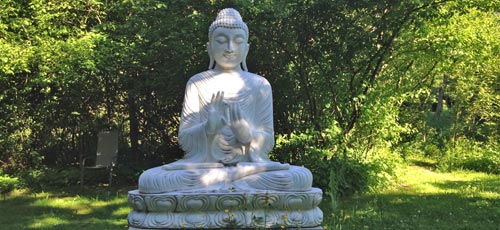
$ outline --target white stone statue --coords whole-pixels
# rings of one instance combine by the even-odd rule
[[[318,206],[322,196],[321,189],[312,188],[312,173],[306,168],[272,161],[267,157],[274,145],[273,111],[272,92],[269,82],[261,76],[248,72],[245,61],[249,50],[249,32],[238,11],[229,8],[221,10],[209,29],[207,48],[210,59],[209,69],[190,78],[186,87],[178,138],[180,145],[186,153],[182,160],[147,170],[139,177],[139,190],[129,191],[129,202],[134,210],[128,216],[130,229],[147,229],[151,228],[172,229],[199,228],[215,229],[238,226],[238,228],[309,227],[303,229],[319,229],[323,215]]]
[[[312,174],[306,168],[270,161],[268,155],[274,145],[272,94],[271,86],[265,78],[247,71],[245,60],[250,47],[248,43],[249,32],[239,13],[233,9],[223,9],[209,28],[207,48],[210,59],[209,70],[191,77],[186,87],[179,131],[179,142],[186,155],[179,161],[146,171],[139,179],[139,191],[147,193],[167,192],[198,188],[223,189],[223,186],[238,186],[246,188],[300,191],[310,189],[312,182]]]

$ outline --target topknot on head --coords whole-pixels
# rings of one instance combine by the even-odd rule
[[[242,29],[246,32],[247,39],[249,34],[247,25],[244,22],[239,12],[236,10],[232,8],[225,8],[219,12],[216,19],[211,25],[209,28],[209,40],[211,39],[213,31],[218,28],[221,27],[233,29]]]

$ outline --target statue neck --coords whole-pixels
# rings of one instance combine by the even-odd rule
[[[224,73],[239,73],[243,72],[241,65],[237,65],[236,67],[232,68],[225,68],[217,64],[216,64],[213,70],[217,72]]]

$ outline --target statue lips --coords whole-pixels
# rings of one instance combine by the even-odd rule
[[[231,60],[236,58],[237,56],[236,54],[232,53],[224,53],[223,55],[226,59]]]

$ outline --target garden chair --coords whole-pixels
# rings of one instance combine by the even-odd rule
[[[109,187],[112,183],[112,178],[113,168],[116,164],[117,160],[118,148],[118,131],[101,131],[98,135],[97,147],[96,156],[84,157],[82,158],[80,164],[80,184],[83,189],[84,183],[84,171],[87,169],[106,169],[109,173]],[[89,159],[95,159],[95,164],[91,165],[87,165]]]

